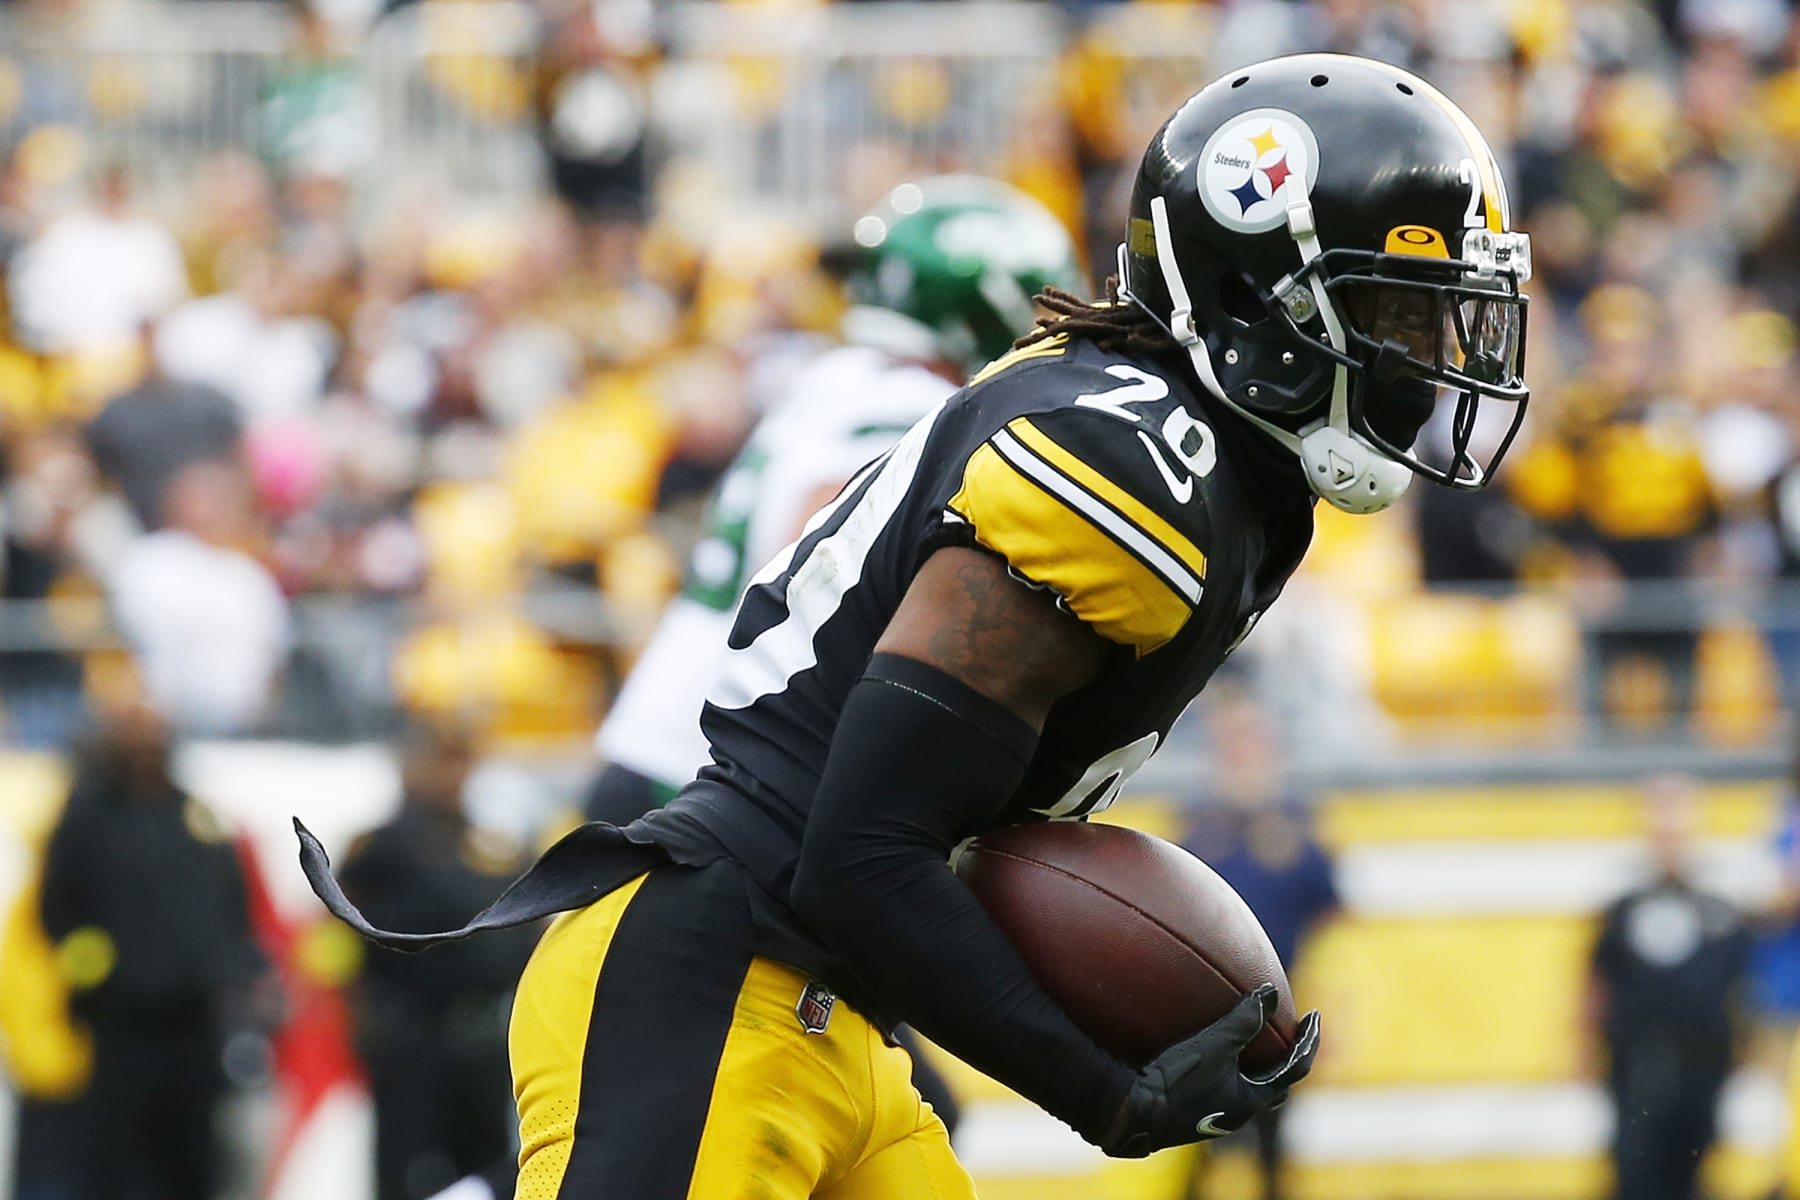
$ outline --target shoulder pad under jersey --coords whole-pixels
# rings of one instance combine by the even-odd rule
[[[1003,556],[1018,575],[1056,592],[1066,607],[1108,639],[1147,655],[1177,636],[1199,603],[1204,589],[1208,529],[1203,484],[1216,459],[1213,432],[1184,402],[1185,394],[1151,371],[1124,360],[1090,360],[1055,371],[1047,365],[1017,379],[1016,388],[1029,382],[1034,401],[1009,418],[969,456],[948,509],[971,527],[975,542]]]

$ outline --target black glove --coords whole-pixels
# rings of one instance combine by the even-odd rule
[[[1252,1078],[1241,1073],[1238,1058],[1277,1009],[1276,987],[1266,984],[1242,1000],[1232,1011],[1209,1027],[1163,1052],[1141,1071],[1099,1146],[1113,1157],[1142,1157],[1164,1148],[1206,1140],[1237,1129],[1258,1114],[1285,1101],[1289,1088],[1309,1073],[1318,1048],[1319,1014],[1311,1011],[1302,1021],[1289,1059],[1268,1075]]]

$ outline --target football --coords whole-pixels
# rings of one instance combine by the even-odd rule
[[[957,873],[1011,940],[1041,985],[1095,1041],[1135,1067],[1144,1065],[1164,1049],[1223,1017],[1242,997],[1263,983],[1274,983],[1280,992],[1277,1013],[1240,1058],[1246,1071],[1266,1071],[1284,1061],[1297,1035],[1296,1009],[1284,971],[1263,928],[1243,899],[1204,862],[1165,840],[1119,826],[1057,821],[997,828],[966,845],[956,862]]]

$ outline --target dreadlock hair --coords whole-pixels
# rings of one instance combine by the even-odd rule
[[[1106,300],[1089,302],[1058,288],[1048,287],[1034,299],[1056,316],[1038,317],[1035,329],[1014,341],[1013,349],[1024,348],[1057,336],[1090,341],[1102,350],[1189,367],[1186,353],[1141,305],[1120,298],[1118,276],[1114,275],[1106,279]]]

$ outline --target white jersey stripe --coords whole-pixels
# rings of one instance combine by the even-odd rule
[[[912,427],[878,468],[880,472],[836,531],[817,542],[791,576],[786,589],[787,617],[759,635],[746,647],[728,649],[724,665],[706,699],[718,709],[745,709],[763,697],[783,691],[794,676],[817,665],[816,634],[840,608],[845,594],[859,582],[870,550],[906,498],[937,415],[943,410],[941,402]],[[773,564],[758,575],[758,583],[770,582]],[[842,500],[826,512],[835,512],[853,493],[847,489]],[[776,561],[792,562],[792,549]]]
[[[870,462],[845,485],[838,496],[808,518],[799,537],[785,546],[751,576],[745,588],[772,583],[788,570],[800,544],[832,517],[834,513],[854,496],[866,478],[886,464],[887,459],[883,457]]]
[[[1050,492],[1139,557],[1191,604],[1198,603],[1202,593],[1202,583],[1182,564],[1146,534],[1035,454],[1005,430],[1000,430],[990,442],[1012,466]]]

